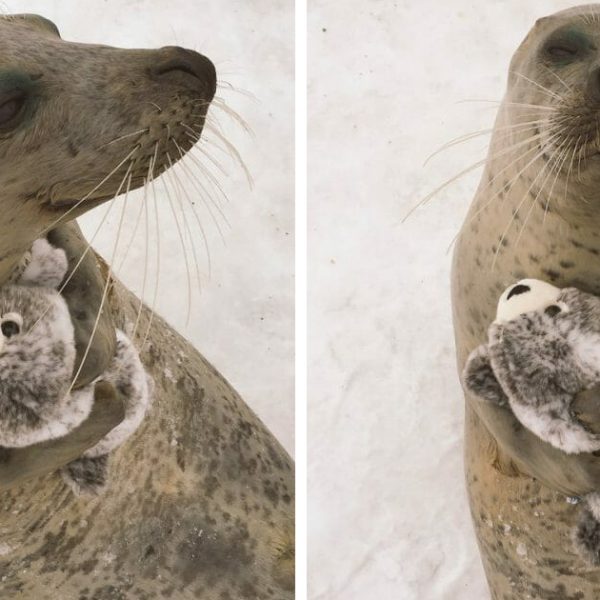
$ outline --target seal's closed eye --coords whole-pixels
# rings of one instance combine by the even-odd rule
[[[26,94],[21,90],[16,90],[7,94],[0,94],[0,127],[6,127],[16,121],[26,101]]]
[[[542,58],[546,61],[560,65],[570,62],[587,54],[589,50],[596,49],[591,41],[584,33],[569,27],[568,29],[562,28],[553,33],[544,45],[542,51]]]

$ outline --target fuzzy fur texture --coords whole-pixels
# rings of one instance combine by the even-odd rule
[[[533,280],[527,280],[527,285],[515,284],[503,294],[498,308],[511,319],[498,319],[489,326],[488,343],[474,350],[469,357],[463,375],[463,384],[467,390],[481,399],[501,405],[509,404],[518,420],[545,441],[567,453],[595,452],[600,449],[600,435],[590,432],[571,414],[570,407],[576,394],[600,383],[600,298],[572,288],[561,289],[554,297],[542,294],[536,310],[530,310],[536,304],[534,298],[523,302],[522,294],[535,294],[537,283]],[[584,559],[595,565],[600,564],[600,493],[591,493],[585,497],[586,505],[573,537],[577,548]],[[518,310],[511,314],[510,306],[510,289],[517,289],[516,297],[520,306],[528,306],[528,312],[522,313]]]
[[[74,332],[67,304],[57,291],[67,272],[67,261],[64,251],[53,247],[43,238],[34,243],[28,261],[16,283],[0,288],[0,325],[8,323],[18,331],[0,331],[0,446],[21,447],[64,436],[84,421],[89,415],[93,404],[95,382],[105,380],[114,385],[125,401],[125,419],[80,459],[74,461],[62,470],[63,477],[76,493],[83,492],[98,493],[107,480],[108,453],[123,443],[139,426],[149,405],[150,383],[132,342],[121,332],[117,330],[117,351],[109,369],[95,381],[79,390],[70,390],[76,359]]]

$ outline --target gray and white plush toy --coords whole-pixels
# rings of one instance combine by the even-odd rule
[[[477,348],[469,356],[462,378],[466,389],[481,399],[501,405],[509,405],[518,420],[526,427],[542,439],[567,453],[595,452],[600,449],[600,435],[590,432],[571,413],[571,405],[576,395],[600,382],[600,298],[573,288],[560,289],[545,282],[528,278],[506,289],[499,300],[496,319],[488,328],[488,343]],[[585,495],[586,508],[574,533],[575,545],[582,556],[592,564],[600,565],[600,492]]]
[[[74,330],[67,305],[57,290],[67,273],[67,258],[62,249],[52,247],[44,238],[33,243],[28,263],[15,282],[0,288],[0,446],[21,447],[64,436],[83,422],[89,416],[93,404],[95,383],[100,379],[113,383],[125,401],[125,419],[95,446],[62,470],[63,477],[76,493],[85,492],[98,493],[106,482],[108,453],[126,440],[139,426],[149,405],[151,383],[130,340],[117,329],[117,351],[109,369],[93,382],[81,389],[71,390],[76,358]]]

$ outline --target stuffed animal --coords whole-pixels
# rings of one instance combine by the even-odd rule
[[[52,247],[44,238],[34,243],[27,261],[14,282],[0,288],[0,446],[21,447],[64,436],[84,421],[90,413],[94,398],[94,385],[99,380],[106,380],[116,387],[125,401],[125,419],[95,446],[62,470],[63,477],[75,492],[99,493],[106,482],[108,453],[126,440],[141,423],[149,404],[151,383],[130,340],[117,329],[117,351],[109,369],[95,381],[81,389],[72,389],[76,357],[74,330],[66,302],[57,291],[67,272],[67,260],[64,250]]]
[[[571,414],[570,407],[576,394],[600,383],[600,298],[573,288],[560,289],[542,281],[527,278],[506,289],[499,300],[496,319],[488,328],[488,343],[477,348],[469,356],[462,378],[466,390],[483,400],[510,407],[518,420],[527,428],[551,445],[568,453],[592,452],[600,450],[600,436],[588,430]],[[586,506],[574,535],[575,544],[581,555],[592,564],[600,565],[600,492],[585,495]]]

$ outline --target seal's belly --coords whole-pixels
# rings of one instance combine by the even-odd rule
[[[475,413],[467,404],[465,423],[465,463],[467,487],[472,517],[489,586],[493,600],[521,600],[527,598],[546,600],[594,600],[600,597],[600,571],[590,569],[574,551],[570,537],[577,519],[577,507],[561,494],[550,490],[533,479],[522,475],[509,476],[502,474],[494,460],[491,437]]]

